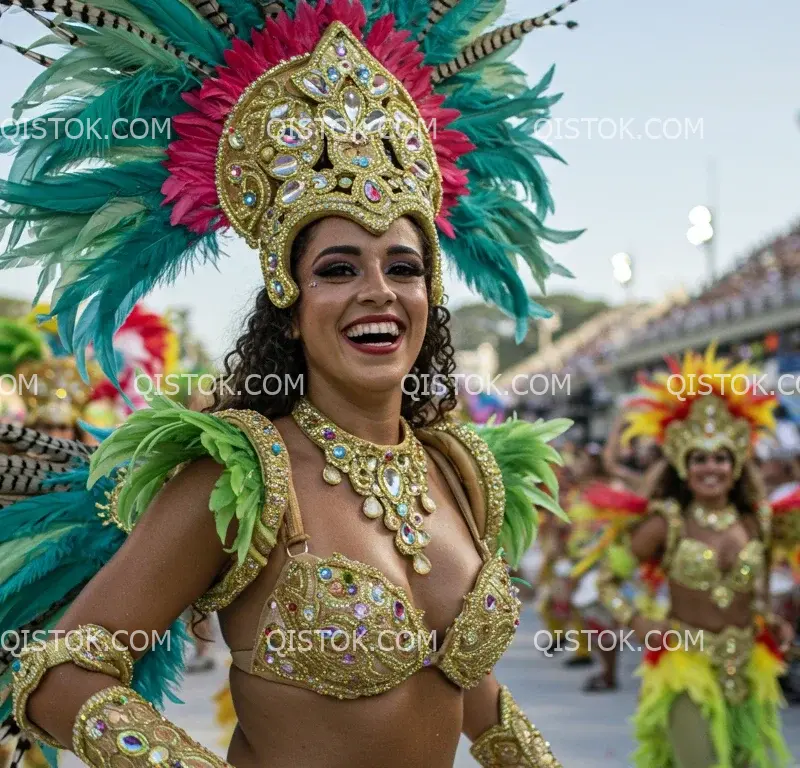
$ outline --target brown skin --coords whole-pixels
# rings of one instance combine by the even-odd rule
[[[384,444],[398,443],[402,377],[410,370],[423,341],[427,316],[425,278],[409,265],[422,265],[421,243],[415,229],[402,218],[378,238],[345,219],[329,218],[319,224],[297,268],[302,297],[296,313],[296,330],[303,342],[309,365],[308,398],[343,428],[363,438]],[[472,691],[462,691],[435,669],[423,670],[380,696],[344,701],[257,678],[233,668],[230,689],[240,719],[227,759],[238,768],[313,768],[374,768],[377,754],[383,767],[451,768],[461,731],[472,740],[498,720],[498,684],[491,674]],[[120,551],[77,599],[58,627],[66,630],[90,621],[116,630],[165,630],[184,608],[205,592],[227,561],[208,510],[208,496],[222,469],[208,458],[187,467],[163,489]],[[289,418],[275,420],[292,460],[294,484],[311,553],[324,557],[336,551],[380,569],[390,581],[406,590],[440,643],[474,584],[482,560],[446,482],[431,459],[428,463],[430,492],[438,509],[428,522],[432,540],[426,551],[434,567],[427,578],[414,573],[410,561],[396,552],[391,531],[358,513],[361,500],[346,482],[331,488],[321,477],[325,458]],[[70,743],[73,721],[81,704],[93,693],[115,683],[111,678],[63,665],[48,673],[29,703],[29,717],[66,745]],[[254,583],[219,616],[225,640],[234,651],[254,646],[260,613],[288,557],[280,544]],[[351,348],[340,331],[355,319],[382,312],[396,315],[406,327],[401,345],[392,355],[372,356]]]
[[[710,598],[709,594],[670,582],[670,618],[717,633],[727,626],[745,627],[753,622],[754,594],[735,593],[731,605],[725,609],[719,608]],[[727,506],[735,481],[732,457],[726,449],[710,452],[693,450],[688,459],[686,481],[695,503],[708,510],[720,510]],[[716,552],[721,568],[725,571],[732,568],[738,555],[750,539],[759,538],[758,523],[748,514],[724,531],[718,532],[702,527],[692,517],[685,517],[684,528],[686,535],[705,543]],[[634,554],[643,562],[663,557],[667,539],[667,523],[662,517],[653,517],[644,522],[633,534],[631,544]],[[648,632],[663,631],[667,628],[664,623],[636,616],[630,625],[642,642]],[[786,622],[778,621],[774,628],[782,650],[787,650],[793,638],[792,628]]]

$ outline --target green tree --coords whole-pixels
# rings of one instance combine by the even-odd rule
[[[481,343],[488,342],[495,346],[498,354],[500,372],[537,352],[539,340],[535,322],[531,323],[530,330],[521,344],[516,344],[514,338],[514,322],[497,308],[481,303],[465,304],[452,311],[452,326],[453,344],[456,350],[471,350],[477,348]],[[602,300],[566,293],[536,298],[537,302],[559,315],[560,327],[553,335],[553,340],[575,329],[598,313],[607,309],[609,305]]]

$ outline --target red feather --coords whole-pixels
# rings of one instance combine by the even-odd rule
[[[618,490],[600,483],[596,483],[585,490],[584,499],[593,506],[602,509],[608,509],[626,514],[638,516],[644,514],[648,505],[648,499],[626,490]]]

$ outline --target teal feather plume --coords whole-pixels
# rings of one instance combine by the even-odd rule
[[[505,11],[506,0],[461,0],[456,6],[447,12],[439,22],[430,29],[423,42],[426,63],[432,65],[444,63],[454,57],[468,44],[485,31],[488,26],[494,24]]]
[[[500,468],[506,495],[505,513],[498,543],[511,564],[517,567],[524,554],[534,541],[539,525],[538,508],[542,509],[564,520],[570,521],[558,502],[558,480],[550,465],[562,465],[563,461],[557,451],[548,443],[569,429],[573,422],[568,419],[541,420],[531,423],[514,418],[497,425],[491,424],[475,427],[478,434],[487,444]]]
[[[158,29],[158,33],[178,48],[208,64],[216,66],[224,63],[223,53],[229,45],[228,38],[219,30],[200,16],[190,4],[186,4],[178,0],[130,0],[131,4],[148,17]]]
[[[254,30],[262,27],[264,23],[264,19],[260,4],[251,0],[219,0],[220,7],[225,11],[235,26],[237,31],[237,35],[243,39],[249,41]]]

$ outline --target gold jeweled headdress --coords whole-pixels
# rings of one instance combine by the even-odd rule
[[[290,251],[295,236],[305,225],[331,214],[348,218],[375,234],[381,234],[399,217],[409,215],[419,223],[434,246],[432,269],[432,303],[442,302],[441,263],[435,220],[442,201],[442,182],[431,140],[415,103],[400,83],[374,58],[343,23],[335,22],[327,29],[313,52],[270,68],[245,90],[228,118],[219,146],[216,179],[221,204],[235,230],[254,248],[258,248],[269,297],[276,306],[288,307],[300,293],[290,273]]]
[[[641,381],[646,394],[629,402],[628,426],[623,435],[623,441],[639,436],[654,439],[662,445],[665,456],[682,478],[686,478],[688,457],[692,450],[712,451],[724,447],[733,455],[735,477],[739,476],[756,438],[765,431],[775,431],[774,411],[777,404],[774,395],[764,392],[756,369],[743,362],[732,366],[726,358],[717,358],[715,346],[711,344],[703,356],[688,350],[681,365],[674,359],[667,359],[669,371]]]

